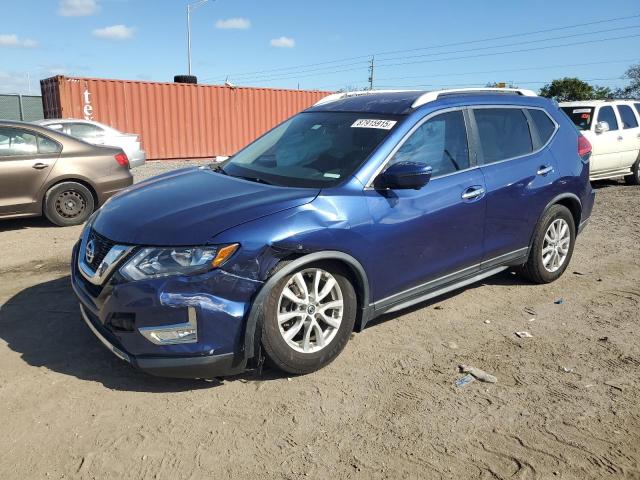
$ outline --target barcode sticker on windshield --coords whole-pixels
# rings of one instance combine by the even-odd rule
[[[377,129],[390,130],[397,123],[396,121],[379,119],[357,119],[351,126],[351,128],[373,128]]]

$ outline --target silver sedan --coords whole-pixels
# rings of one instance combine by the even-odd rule
[[[122,149],[126,154],[129,159],[130,168],[134,168],[142,165],[146,162],[146,155],[136,134],[123,133],[113,128],[98,122],[90,120],[78,119],[44,119],[33,123],[35,123],[80,139],[91,144],[117,147]]]

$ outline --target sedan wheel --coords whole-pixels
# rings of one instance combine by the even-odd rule
[[[92,192],[84,185],[74,182],[68,181],[56,185],[49,189],[46,194],[44,200],[44,215],[53,223],[60,226],[66,226],[83,224],[94,211],[95,203]]]

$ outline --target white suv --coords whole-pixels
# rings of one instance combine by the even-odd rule
[[[590,166],[590,176],[592,180],[624,177],[627,183],[640,186],[640,100],[616,100],[612,101],[598,100],[596,101],[580,101],[559,103],[562,109],[592,145],[592,152]]]

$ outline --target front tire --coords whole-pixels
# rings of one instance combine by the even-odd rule
[[[356,295],[347,273],[337,265],[329,263],[319,263],[302,267],[276,283],[266,297],[262,333],[262,345],[269,361],[278,368],[290,374],[306,374],[317,370],[325,366],[335,359],[344,348],[353,330],[356,317],[357,303]]]
[[[45,196],[44,205],[44,213],[48,220],[59,226],[66,226],[79,225],[84,223],[94,211],[95,205],[94,199],[90,190],[85,186],[76,182],[62,182],[49,189]]]
[[[550,207],[539,221],[534,234],[534,238],[527,263],[522,268],[522,274],[532,282],[541,284],[553,282],[561,276],[567,268],[573,253],[576,235],[575,221],[569,209],[562,205],[557,204]]]
[[[640,184],[640,154],[638,158],[632,167],[632,174],[624,177],[625,181],[628,185],[632,185],[639,186]]]

